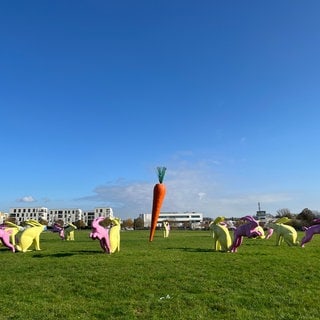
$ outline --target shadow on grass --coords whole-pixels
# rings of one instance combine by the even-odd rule
[[[212,249],[204,248],[200,248],[178,247],[169,247],[166,249],[173,250],[178,250],[188,252],[196,252],[200,253],[207,252],[216,252]]]
[[[201,248],[181,247],[168,247],[165,249],[170,250],[178,250],[187,252],[206,253],[226,254],[238,255],[243,253],[242,250],[241,249],[234,253],[222,251],[217,251],[213,249],[207,248]],[[248,255],[257,256],[266,256],[274,254],[272,253],[264,252],[255,250],[251,252],[245,251],[244,254]]]
[[[71,252],[64,252],[52,254],[44,254],[40,253],[36,254],[33,255],[33,258],[45,258],[49,257],[54,258],[59,258],[68,257],[76,255],[93,255],[102,254],[106,255],[104,252],[100,251],[81,250],[77,251]]]

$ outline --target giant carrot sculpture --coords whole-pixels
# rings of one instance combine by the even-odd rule
[[[149,241],[153,241],[153,239],[161,209],[163,201],[165,197],[166,192],[166,188],[164,184],[163,183],[164,176],[166,171],[166,167],[158,167],[157,169],[158,173],[158,177],[159,183],[158,183],[154,186],[153,193],[153,204],[152,208],[151,227],[150,232]]]

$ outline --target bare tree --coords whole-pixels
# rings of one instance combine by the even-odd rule
[[[74,222],[74,225],[79,229],[84,229],[86,226],[85,222],[82,220],[78,220]]]
[[[310,225],[315,218],[315,214],[310,209],[306,208],[305,208],[297,215],[297,219],[304,221],[307,224],[305,225]]]
[[[141,217],[137,217],[139,218],[134,219],[134,228],[137,229],[143,229],[144,227],[144,221]]]
[[[277,210],[277,216],[276,216],[277,218],[286,217],[291,218],[293,217],[289,209],[288,208],[285,208]]]
[[[123,228],[133,228],[134,226],[134,222],[130,217],[129,219],[123,220],[122,225]]]

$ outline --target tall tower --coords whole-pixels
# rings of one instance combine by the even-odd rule
[[[266,216],[266,211],[262,210],[261,211],[260,202],[258,202],[258,212],[257,210],[256,215],[260,221],[260,219],[264,219]]]

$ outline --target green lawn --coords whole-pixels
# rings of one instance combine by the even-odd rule
[[[265,319],[306,320],[319,319],[318,295],[320,282],[318,276],[320,268],[320,236],[316,236],[305,248],[283,245],[275,247],[275,235],[270,240],[252,239],[245,239],[237,253],[212,252],[212,234],[208,231],[171,231],[169,239],[162,238],[162,231],[157,231],[153,243],[148,241],[149,231],[131,231],[121,232],[121,251],[112,255],[103,254],[98,241],[94,241],[89,238],[90,230],[76,231],[74,242],[62,241],[56,233],[44,232],[41,236],[41,251],[14,254],[4,247],[0,248],[0,256],[2,260],[0,319],[86,319],[217,319]],[[300,232],[299,239],[304,235]]]

